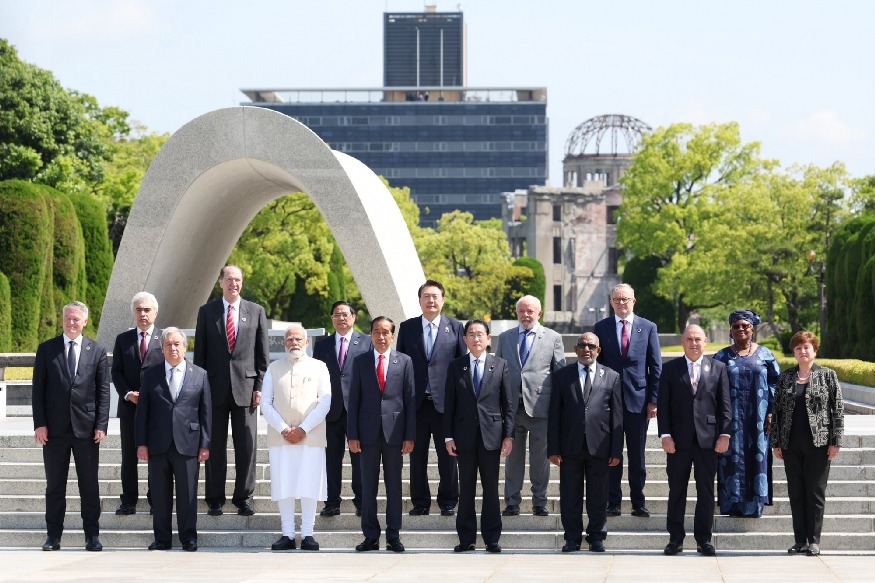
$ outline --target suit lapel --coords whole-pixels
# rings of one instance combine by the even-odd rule
[[[65,339],[63,335],[56,338],[59,350],[58,354],[56,358],[58,365],[62,370],[65,379],[67,379],[68,383],[72,384],[72,379],[70,378],[65,351],[66,347]]]

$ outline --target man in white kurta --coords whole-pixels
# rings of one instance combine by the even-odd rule
[[[307,355],[305,350],[308,343],[306,331],[300,326],[291,324],[286,330],[284,340],[287,358],[273,362],[268,368],[263,381],[261,405],[263,415],[268,423],[267,438],[271,471],[271,496],[278,504],[281,516],[282,536],[271,546],[272,550],[295,550],[295,499],[299,499],[301,508],[301,550],[318,550],[319,546],[313,537],[317,502],[327,499],[327,482],[325,453],[326,441],[325,419],[330,407],[331,393],[329,372],[325,364]]]

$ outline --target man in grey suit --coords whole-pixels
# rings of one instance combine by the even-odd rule
[[[225,501],[225,484],[227,472],[227,442],[229,417],[234,445],[236,478],[232,501],[242,517],[254,514],[251,498],[255,487],[257,412],[263,378],[269,363],[268,327],[264,307],[241,298],[243,275],[239,267],[228,265],[221,270],[219,284],[223,292],[223,298],[203,305],[198,312],[194,352],[194,364],[205,369],[208,374],[213,407],[210,456],[206,464],[205,495],[209,515],[217,516],[222,514]]]
[[[465,324],[465,341],[470,353],[453,361],[448,367],[445,395],[445,421],[446,448],[449,454],[458,459],[460,482],[460,495],[456,526],[460,543],[454,548],[455,552],[473,551],[477,528],[475,505],[477,477],[479,471],[482,486],[481,531],[488,552],[501,552],[499,541],[502,529],[498,484],[499,480],[500,454],[507,458],[513,447],[513,423],[515,408],[512,400],[506,361],[488,354],[486,350],[490,340],[488,324],[484,320],[474,319]]]
[[[359,552],[378,550],[381,528],[377,514],[377,496],[379,473],[382,465],[386,499],[386,549],[402,553],[405,549],[400,539],[402,497],[401,492],[403,457],[413,451],[416,432],[415,392],[411,359],[405,354],[391,350],[395,332],[394,321],[381,315],[371,322],[371,339],[375,349],[354,358],[349,398],[348,426],[349,450],[354,453],[361,453],[362,491],[361,524],[365,540],[354,548]]]
[[[342,474],[342,465],[346,444],[346,433],[348,420],[349,388],[352,374],[352,363],[356,356],[371,351],[373,347],[370,337],[353,329],[356,317],[355,309],[344,300],[333,303],[331,317],[336,332],[316,342],[313,353],[313,357],[325,363],[329,372],[331,383],[331,407],[326,418],[326,445],[327,500],[321,512],[321,516],[334,516],[340,514]],[[360,516],[361,498],[361,477],[359,454],[350,452],[350,461],[352,468],[352,478],[353,502],[357,512]]]
[[[622,423],[622,396],[619,375],[611,369],[595,364],[600,351],[598,337],[593,333],[585,333],[579,337],[575,349],[578,360],[555,373],[549,412],[548,451],[550,462],[560,467],[560,504],[565,543],[562,552],[579,551],[583,536],[582,511],[585,485],[588,523],[586,530],[589,549],[594,552],[605,552],[604,541],[607,535],[607,513],[606,509],[608,468],[619,465],[623,442]]]
[[[110,402],[110,380],[106,351],[102,345],[81,335],[88,321],[88,308],[84,303],[74,301],[63,307],[63,334],[40,344],[37,350],[33,370],[32,407],[35,441],[42,446],[46,481],[46,514],[47,538],[42,548],[46,551],[58,550],[64,527],[67,481],[72,451],[77,473],[86,551],[101,551],[103,547],[99,539],[100,500],[98,486],[99,445],[107,433]]]
[[[153,498],[153,522],[154,542],[149,545],[149,550],[170,550],[172,546],[171,516],[174,482],[176,489],[177,528],[183,550],[192,552],[197,550],[197,488],[200,464],[209,458],[211,418],[212,409],[210,391],[206,371],[184,360],[188,337],[180,330],[171,326],[162,332],[162,351],[164,361],[144,371],[142,388],[135,418],[137,451],[138,459],[149,464],[149,480]]]
[[[670,540],[664,550],[665,555],[675,555],[683,551],[683,541],[685,537],[684,519],[690,471],[693,466],[697,497],[694,520],[694,536],[697,543],[697,552],[706,556],[713,556],[717,553],[711,542],[715,501],[714,486],[719,454],[725,452],[730,444],[728,431],[732,418],[728,375],[724,363],[703,355],[707,339],[701,327],[692,324],[685,329],[682,338],[685,358],[677,358],[665,365],[660,381],[657,421],[663,449],[667,455],[666,471],[668,476],[669,490],[666,522]]]
[[[552,373],[566,365],[562,337],[554,331],[543,327],[538,322],[542,313],[540,299],[527,295],[517,300],[516,309],[519,326],[506,331],[499,335],[498,345],[495,355],[508,361],[509,376],[514,396],[517,401],[515,419],[515,445],[505,464],[505,508],[502,514],[506,516],[518,515],[524,474],[527,437],[529,440],[529,474],[531,482],[533,515],[547,517],[547,491],[550,475],[550,463],[547,457],[548,414],[552,383]]]
[[[135,515],[138,496],[137,449],[135,441],[134,422],[143,372],[148,368],[162,361],[161,330],[154,325],[159,309],[157,300],[151,293],[143,291],[135,294],[131,302],[131,307],[135,328],[120,333],[115,340],[111,370],[112,381],[119,396],[117,410],[117,415],[119,419],[122,457],[121,466],[121,480],[122,484],[121,503],[116,511],[117,515]],[[151,507],[151,492],[147,491],[147,498]]]

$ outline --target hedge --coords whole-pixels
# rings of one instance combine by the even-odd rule
[[[822,359],[818,358],[816,362],[818,365],[835,370],[840,381],[853,384],[871,387],[875,387],[875,363],[853,359],[830,359],[826,358]],[[798,365],[794,357],[779,356],[775,357],[782,371]]]
[[[0,273],[0,353],[10,352],[12,344],[11,329],[11,298],[10,287],[8,279],[3,273]]]
[[[71,301],[86,301],[87,278],[86,273],[85,245],[79,220],[74,206],[68,196],[52,188],[44,187],[52,206],[54,214],[54,237],[52,275],[55,325],[48,337],[56,336],[60,328],[61,308]]]
[[[105,212],[101,203],[90,195],[82,194],[75,194],[69,196],[76,210],[85,243],[85,250],[87,285],[85,301],[89,308],[89,323],[86,333],[94,335],[100,320],[103,305],[113,268],[114,260],[111,243],[108,237]]]

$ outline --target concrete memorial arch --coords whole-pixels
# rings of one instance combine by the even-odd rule
[[[132,326],[130,300],[135,293],[146,289],[157,296],[160,306],[158,325],[194,328],[198,307],[206,301],[217,280],[219,272],[246,226],[260,209],[273,200],[291,192],[306,192],[325,218],[349,266],[370,313],[390,316],[397,322],[420,313],[415,291],[425,278],[409,232],[391,194],[372,171],[356,159],[331,149],[309,128],[283,114],[257,107],[232,107],[201,115],[178,130],[166,143],[146,173],[129,218],[116,260],[103,308],[97,339],[106,346],[112,346],[116,335]]]

